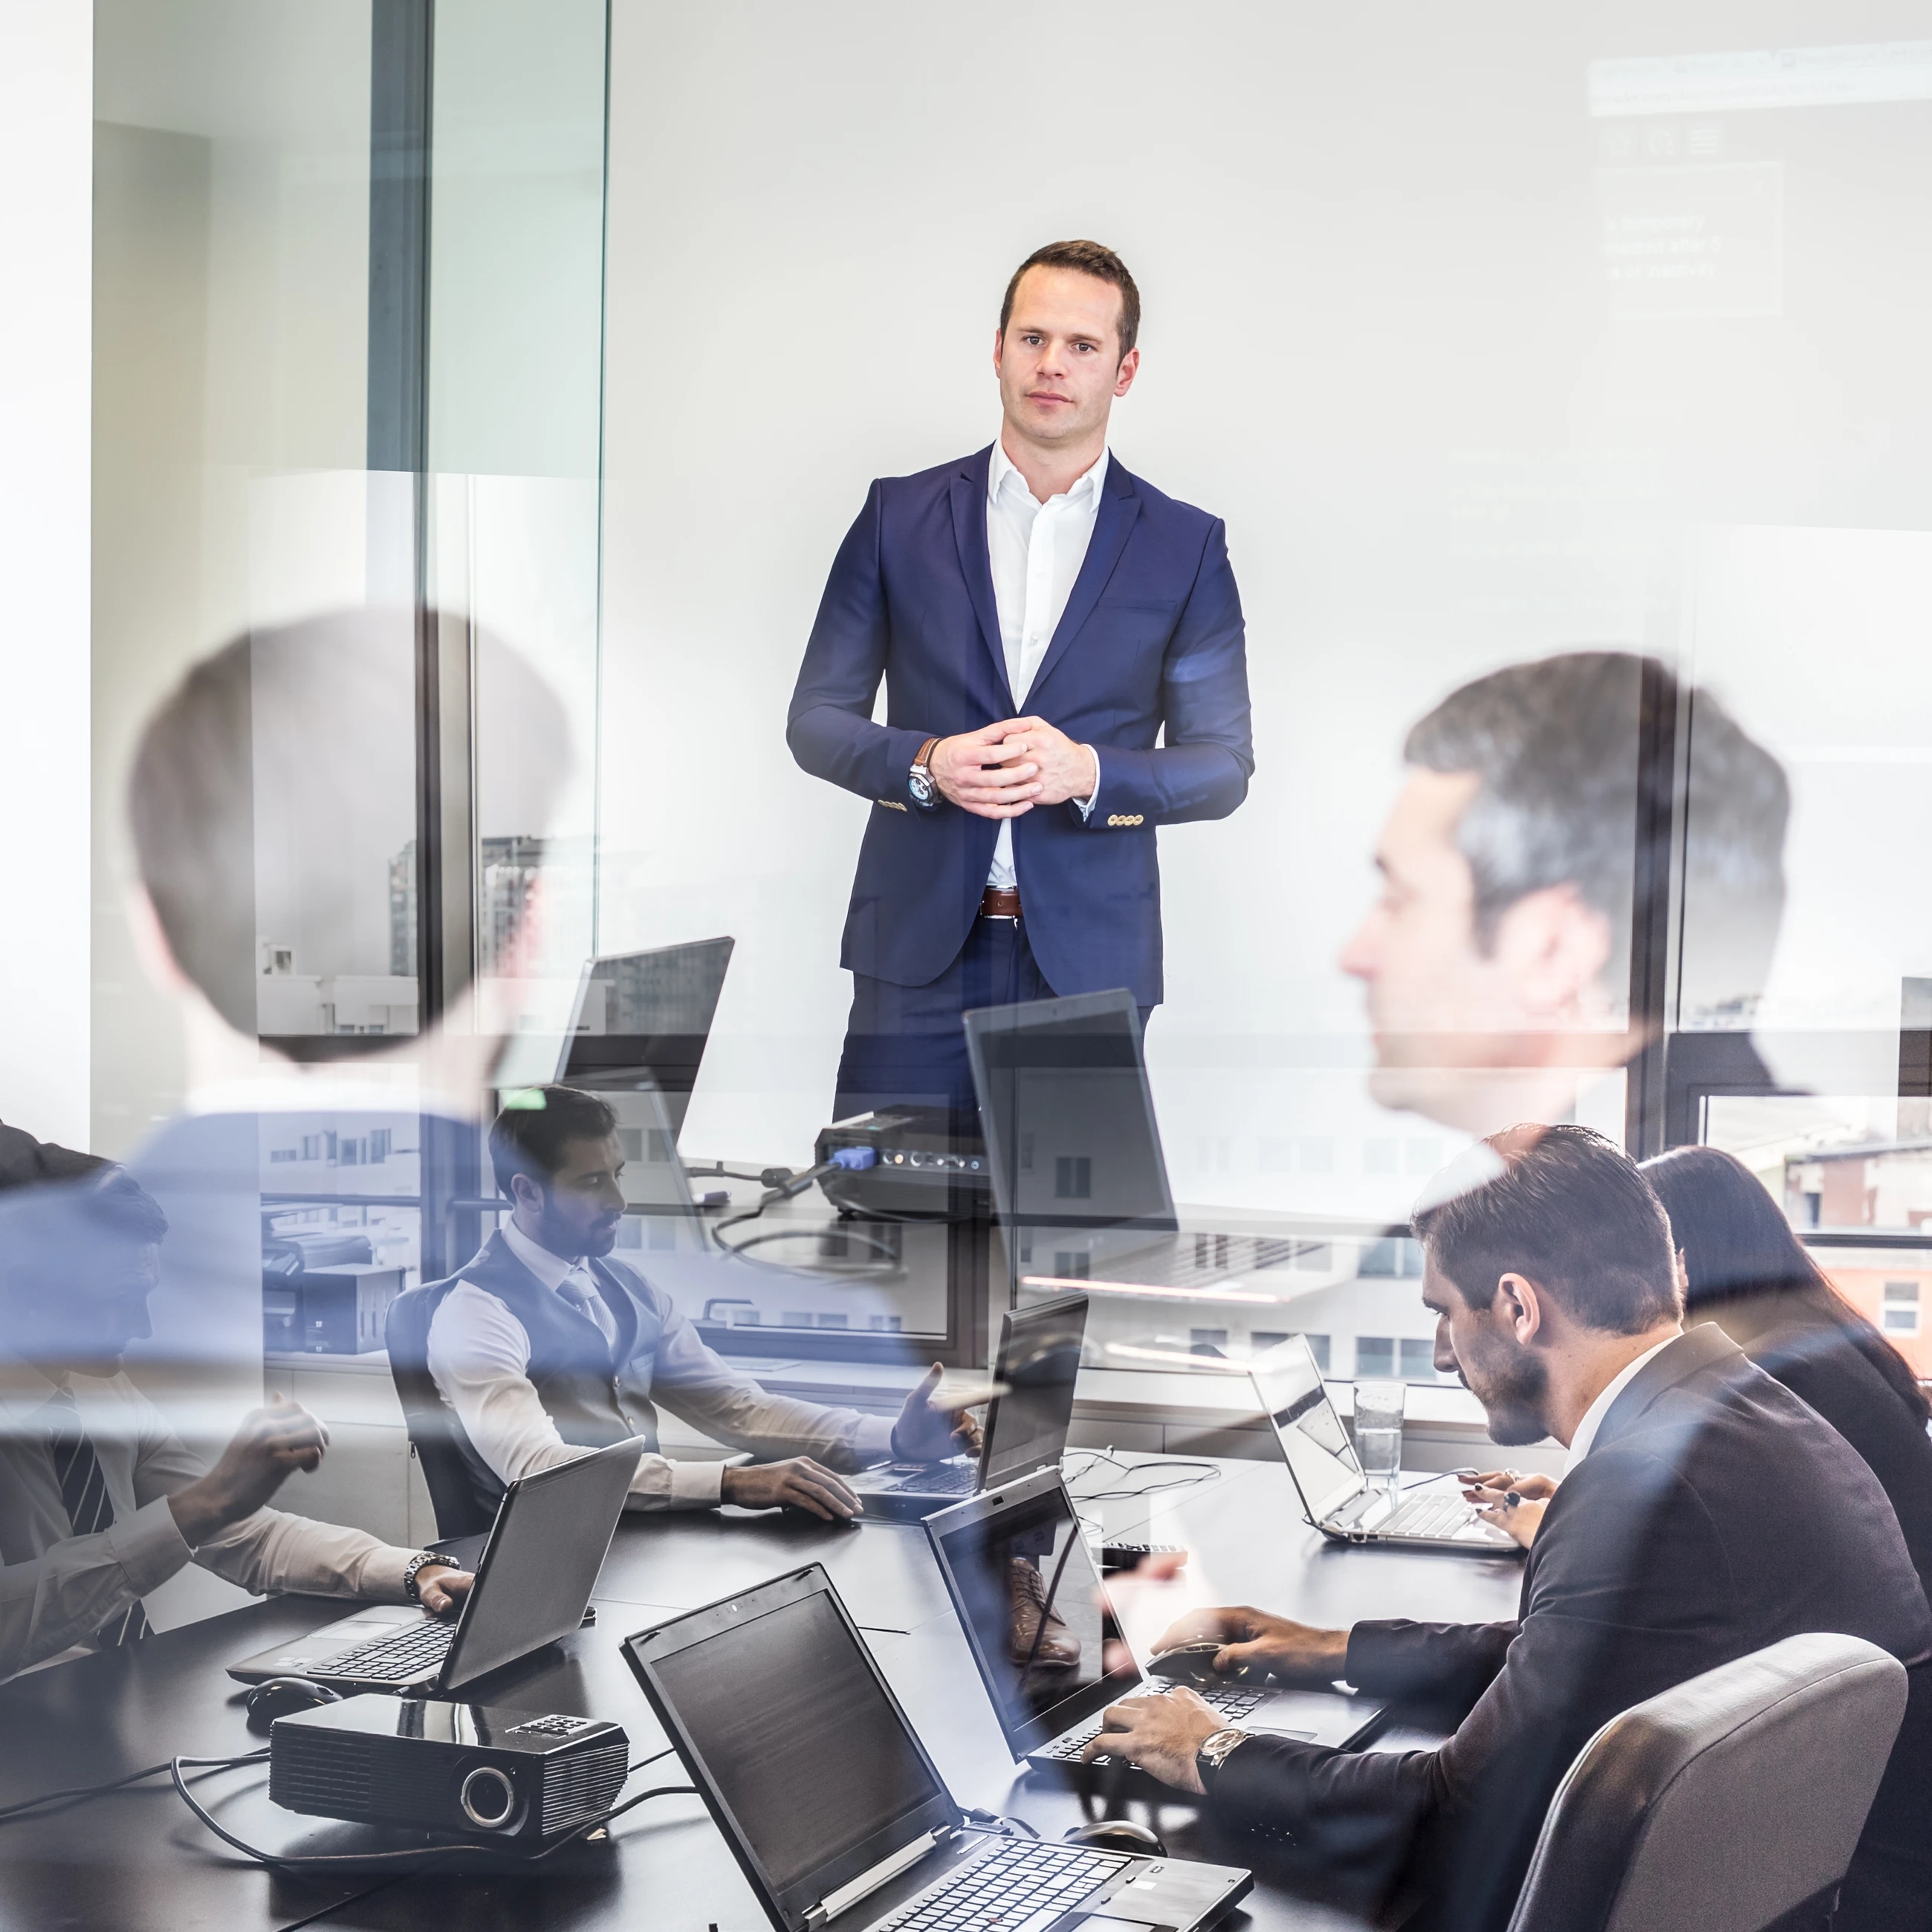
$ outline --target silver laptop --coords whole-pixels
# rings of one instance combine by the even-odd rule
[[[1158,1286],[1204,1287],[1244,1273],[1243,1251],[1256,1245],[1245,1238],[1180,1232],[1144,1062],[1139,1013],[1130,992],[1115,990],[968,1012],[963,1018],[994,1198],[1017,1276],[1112,1280]],[[1252,1265],[1279,1265],[1312,1243],[1271,1238]]]
[[[870,1516],[915,1521],[987,1489],[1046,1468],[1058,1472],[1070,1429],[1088,1308],[1088,1297],[1077,1292],[1043,1300],[1003,1316],[1001,1335],[979,1458],[932,1464],[886,1463],[848,1478]]]
[[[508,1485],[476,1569],[473,1585],[456,1618],[441,1620],[410,1606],[374,1606],[228,1666],[229,1676],[247,1684],[280,1676],[300,1676],[342,1692],[382,1691],[412,1695],[448,1695],[579,1628],[646,1442],[635,1437],[528,1475]]]
[[[1089,1924],[1097,1932],[1193,1932],[1214,1924],[1251,1889],[1252,1874],[1241,1869],[995,1834],[972,1828],[910,1724],[823,1568],[815,1564],[626,1640],[626,1658],[775,1928],[791,1932],[1073,1932]]]
[[[926,1531],[972,1653],[1015,1756],[1036,1769],[1079,1769],[1083,1747],[1099,1732],[1100,1712],[1126,1697],[1163,1693],[1168,1686],[1146,1675],[1120,1628],[1057,1468],[1002,1486],[926,1520]],[[1193,1686],[1232,1725],[1339,1748],[1359,1741],[1384,1708],[1377,1700],[1336,1693],[1285,1690],[1231,1682]],[[1103,1755],[1090,1768],[1112,1778],[1132,1768]]]
[[[1520,1554],[1520,1546],[1502,1530],[1481,1520],[1451,1486],[1433,1485],[1419,1495],[1370,1484],[1360,1464],[1346,1428],[1328,1394],[1323,1378],[1305,1336],[1295,1334],[1253,1363],[1249,1373],[1262,1408],[1270,1423],[1309,1522],[1331,1539],[1357,1544],[1384,1543],[1479,1555]]]

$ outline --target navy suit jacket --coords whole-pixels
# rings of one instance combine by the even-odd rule
[[[945,802],[921,812],[908,799],[908,770],[921,744],[1018,715],[1038,715],[1100,754],[1101,786],[1085,818],[1072,804],[1036,808],[1013,820],[1015,866],[1034,957],[1057,994],[1128,986],[1142,1006],[1162,997],[1156,826],[1227,816],[1242,802],[1253,766],[1243,617],[1220,520],[1163,495],[1110,460],[1091,542],[1064,611],[1021,712],[1009,686],[988,556],[986,511],[990,449],[910,477],[876,480],[834,562],[792,698],[787,740],[802,768],[873,801],[844,929],[841,964],[854,972],[908,986],[928,984],[950,966],[967,940],[986,883],[999,825]],[[887,686],[887,722],[872,716],[881,676]]]

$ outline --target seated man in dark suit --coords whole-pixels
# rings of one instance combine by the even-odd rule
[[[9,1190],[0,1210],[0,1679],[82,1648],[114,1648],[140,1640],[148,1630],[142,1599],[192,1562],[253,1592],[295,1592],[454,1610],[472,1580],[443,1557],[387,1544],[368,1532],[266,1507],[292,1472],[315,1469],[329,1445],[326,1427],[300,1406],[278,1400],[248,1413],[211,1467],[190,1450],[122,1366],[129,1346],[151,1335],[147,1307],[168,1222],[157,1203],[128,1176],[90,1156],[69,1155],[70,1180]]]
[[[1556,1438],[1570,1450],[1570,1467],[1529,1552],[1516,1622],[1485,1626],[1364,1622],[1348,1631],[1317,1630],[1244,1607],[1198,1612],[1162,1640],[1218,1639],[1215,1667],[1316,1684],[1343,1678],[1364,1690],[1460,1712],[1454,1737],[1436,1750],[1346,1753],[1233,1730],[1190,1692],[1112,1706],[1096,1745],[1198,1793],[1227,1820],[1282,1834],[1309,1853],[1390,1883],[1402,1874],[1428,1887],[1435,1924],[1502,1928],[1507,1922],[1551,1794],[1580,1749],[1611,1716],[1698,1673],[1800,1632],[1840,1632],[1867,1639],[1915,1667],[1932,1658],[1932,1619],[1891,1506],[1865,1464],[1822,1420],[1708,1324],[1684,1333],[1668,1222],[1642,1177],[1622,1151],[1584,1128],[1520,1128],[1486,1143],[1487,1177],[1414,1216],[1426,1259],[1424,1296],[1499,1444]],[[1922,1730],[1909,1714],[1890,1775],[1924,1776]],[[1922,1705],[1924,1669],[1914,1668],[1914,1706]],[[1886,1850],[1862,1844],[1861,1864]]]
[[[449,1432],[467,1468],[478,1509],[493,1508],[506,1484],[593,1446],[640,1436],[650,1444],[631,1486],[634,1509],[788,1506],[836,1521],[862,1513],[858,1498],[839,1475],[886,1460],[938,1460],[976,1445],[976,1424],[933,1401],[940,1372],[936,1366],[891,1420],[772,1394],[730,1366],[704,1342],[668,1294],[610,1256],[625,1199],[617,1181],[626,1162],[614,1112],[597,1095],[554,1084],[524,1097],[542,1102],[506,1108],[490,1131],[491,1156],[500,1188],[517,1206],[476,1256],[454,1276],[417,1292],[435,1304],[427,1327],[427,1366],[453,1422]],[[768,1460],[750,1464],[668,1458],[658,1453],[656,1409],[661,1405],[730,1447]]]

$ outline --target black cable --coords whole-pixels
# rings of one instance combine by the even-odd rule
[[[745,1257],[748,1250],[770,1242],[808,1237],[814,1238],[834,1235],[844,1240],[858,1242],[895,1267],[902,1264],[903,1257],[889,1246],[873,1237],[845,1228],[812,1226],[773,1230],[734,1243],[718,1238],[716,1244],[728,1253]],[[721,1222],[713,1231],[715,1237],[724,1224]]]
[[[1086,1504],[1111,1500],[1131,1500],[1166,1491],[1198,1486],[1220,1478],[1223,1472],[1219,1465],[1198,1459],[1165,1460],[1130,1465],[1104,1451],[1088,1451],[1092,1460],[1077,1473],[1067,1478],[1070,1496],[1076,1503]],[[1134,1486],[1074,1494],[1070,1485],[1088,1475],[1098,1464],[1104,1462],[1130,1476],[1156,1468],[1190,1468],[1199,1472]]]
[[[118,1792],[147,1779],[170,1772],[176,1763],[192,1768],[220,1768],[266,1759],[268,1754],[267,1746],[249,1753],[224,1758],[185,1757],[158,1764],[100,1784],[52,1792],[0,1809],[0,1824],[38,1812],[42,1816],[52,1814],[41,1808],[64,1808]]]

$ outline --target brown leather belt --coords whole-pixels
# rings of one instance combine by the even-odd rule
[[[1018,920],[1022,916],[1021,897],[1016,890],[994,888],[988,886],[984,891],[979,909],[980,917]]]

